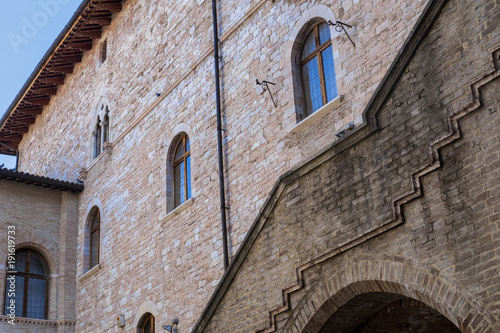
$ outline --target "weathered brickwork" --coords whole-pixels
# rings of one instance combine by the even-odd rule
[[[76,238],[78,218],[78,194],[57,189],[44,188],[24,183],[18,183],[12,180],[0,179],[0,199],[2,203],[0,218],[0,234],[3,238],[1,242],[0,256],[5,259],[0,266],[0,292],[2,296],[1,307],[4,315],[5,284],[8,244],[7,235],[14,237],[16,251],[23,249],[33,249],[39,253],[45,258],[50,276],[49,285],[48,320],[44,320],[24,318],[15,318],[13,326],[8,322],[11,318],[7,316],[0,315],[0,332],[19,333],[30,332],[53,333],[64,333],[75,332],[75,304],[76,296],[74,291],[76,287]],[[7,232],[14,229],[15,234]]]
[[[378,116],[379,130],[362,141],[350,146],[334,147],[284,178],[269,206],[260,219],[265,221],[252,246],[212,316],[202,319],[197,328],[207,332],[250,332],[265,328],[264,332],[318,332],[331,321],[354,324],[348,332],[361,323],[356,312],[344,317],[335,317],[335,312],[356,296],[372,292],[388,292],[418,299],[437,310],[464,332],[498,332],[498,299],[499,203],[499,92],[498,53],[500,39],[494,28],[482,25],[478,28],[471,22],[494,22],[499,7],[492,1],[481,4],[448,1],[442,13],[423,42]],[[403,206],[404,222],[395,218],[401,198],[416,198]],[[440,149],[438,161],[434,161],[432,146],[442,142],[451,142]],[[460,137],[455,137],[450,118],[459,117]],[[421,190],[415,191],[415,180]],[[437,163],[440,169],[429,168]],[[479,96],[474,90],[481,86]]]
[[[118,313],[124,313],[130,325],[140,304],[149,299],[160,308],[159,323],[177,315],[182,319],[182,328],[187,329],[193,326],[222,274],[215,117],[210,3],[127,1],[98,41],[60,88],[21,144],[21,170],[72,181],[78,177],[81,169],[86,170],[85,190],[80,198],[77,272],[80,277],[83,273],[83,250],[85,225],[90,210],[97,201],[101,203],[101,268],[93,276],[80,278],[77,283],[77,331],[109,330],[116,325],[114,319]],[[231,255],[235,253],[279,175],[337,140],[335,134],[351,121],[361,124],[361,113],[423,8],[425,1],[339,2],[326,1],[316,2],[222,1],[218,3],[221,40],[221,70],[224,116],[224,143]],[[288,39],[302,15],[319,5],[327,6],[335,18],[355,26],[347,31],[357,44],[355,48],[345,36],[332,28],[339,94],[345,97],[336,111],[328,114],[315,125],[293,133],[289,131],[296,123],[292,63],[293,42]],[[179,131],[187,132],[191,140],[193,204],[174,218],[162,223],[159,217],[165,215],[168,149]],[[112,152],[92,162],[90,140],[95,110],[103,95],[110,103]],[[268,95],[255,85],[256,77],[277,83],[271,88],[279,107],[273,108]],[[106,39],[108,47],[107,60],[101,64],[99,46]]]
[[[449,1],[381,110],[373,115],[378,124],[367,124],[364,111],[426,6],[427,0],[345,1],[218,1],[219,16],[225,176],[230,254],[236,255],[256,218],[266,222],[212,317],[201,314],[223,277],[217,156],[211,3],[207,1],[162,1],[128,0],[101,37],[68,77],[21,142],[20,170],[69,181],[84,179],[85,189],[79,197],[77,230],[63,230],[68,242],[64,247],[66,260],[54,249],[54,259],[63,270],[67,261],[73,263],[73,280],[58,285],[67,293],[69,307],[51,300],[51,319],[76,319],[75,332],[135,332],[141,314],[154,313],[157,333],[177,315],[180,332],[200,331],[200,315],[206,332],[250,332],[265,328],[285,332],[318,332],[335,312],[356,295],[381,291],[395,293],[426,303],[463,331],[483,332],[494,327],[498,311],[498,211],[499,157],[498,80],[490,79],[481,91],[482,106],[460,120],[460,138],[442,148],[436,161],[431,146],[450,137],[450,117],[476,101],[470,86],[495,70],[491,54],[500,47],[496,1]],[[300,104],[295,56],[305,36],[302,25],[319,17],[353,25],[347,31],[355,47],[344,33],[331,28],[338,90],[343,99],[335,109],[313,119],[307,126],[296,127]],[[192,200],[170,215],[171,151],[181,131],[189,136],[191,147]],[[90,153],[97,106],[105,99],[110,107],[110,139],[106,151],[95,160]],[[96,206],[101,212],[99,266],[87,272],[83,257],[90,212]],[[63,233],[59,217],[41,233],[58,247]],[[255,83],[256,79],[274,82],[270,88],[278,107],[273,105],[268,93]],[[353,134],[342,140],[335,135],[352,121],[357,125]],[[125,315],[125,329],[117,327],[116,316]],[[102,63],[101,48],[106,40],[108,58]]]

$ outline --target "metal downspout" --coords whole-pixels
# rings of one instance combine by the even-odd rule
[[[215,82],[216,94],[217,122],[218,153],[219,178],[221,213],[222,232],[223,242],[224,264],[224,269],[226,270],[229,264],[228,251],[228,238],[227,233],[226,210],[225,197],[224,174],[223,157],[222,134],[222,124],[220,92],[220,86],[219,67],[218,34],[217,5],[216,0],[212,0],[213,29],[214,51]]]

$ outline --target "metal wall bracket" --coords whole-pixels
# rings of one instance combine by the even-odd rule
[[[273,103],[276,108],[277,106],[277,105],[274,100],[272,93],[269,88],[268,84],[276,85],[274,83],[264,80],[261,82],[260,83],[258,79],[256,79],[256,84],[262,86],[263,90],[267,90],[268,91]]]
[[[348,38],[353,45],[355,48],[356,46],[355,44],[349,35],[345,27],[351,28],[352,26],[337,20],[334,24],[330,19],[327,23],[332,26],[334,26],[336,31],[339,32],[344,31],[346,34]]]
[[[348,132],[353,130],[355,127],[354,122],[351,122],[347,125],[346,125],[345,129],[342,130],[336,133],[335,135],[340,138],[345,135],[349,133]]]

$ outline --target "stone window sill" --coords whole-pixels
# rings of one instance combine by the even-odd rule
[[[178,215],[183,211],[190,207],[194,202],[194,198],[192,197],[179,206],[177,207],[173,210],[167,213],[165,212],[161,214],[159,218],[160,222],[164,223],[168,221],[174,217]]]
[[[72,320],[51,320],[31,318],[21,317],[16,317],[14,320],[14,324],[24,324],[44,326],[51,326],[55,327],[60,326],[73,326],[77,323],[76,322]],[[12,320],[9,316],[1,315],[0,316],[0,322],[11,322]]]
[[[340,105],[343,99],[343,95],[340,95],[304,119],[298,123],[290,129],[290,133],[297,133],[321,121],[324,116],[332,111]]]
[[[101,265],[99,264],[96,265],[82,275],[79,280],[81,282],[85,282],[83,281],[87,280],[94,275],[101,269]]]
[[[114,147],[113,143],[109,142],[105,142],[103,146],[103,150],[90,164],[86,169],[86,171],[90,170],[91,168],[107,155],[111,155]]]

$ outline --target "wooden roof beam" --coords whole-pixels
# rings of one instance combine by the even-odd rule
[[[10,129],[13,133],[18,133],[23,134],[28,132],[29,131],[29,127],[27,126],[11,126]]]
[[[79,63],[83,60],[82,59],[83,54],[81,53],[79,54],[63,54],[57,57],[63,62],[68,62]]]
[[[55,73],[72,74],[73,72],[73,64],[54,64],[56,65],[52,65],[49,69],[50,71]]]
[[[21,118],[17,118],[13,121],[16,123],[21,124],[25,124],[30,125],[35,123],[36,119],[35,117],[25,117]]]
[[[22,140],[22,135],[17,133],[25,133],[27,126],[35,123],[37,115],[42,113],[45,105],[49,105],[51,96],[57,95],[57,86],[64,84],[66,75],[73,73],[75,63],[82,62],[83,52],[92,50],[94,39],[101,38],[103,27],[108,26],[112,23],[113,14],[122,10],[122,0],[93,0],[79,13],[79,17],[71,23],[73,31],[65,30],[65,35],[60,46],[53,46],[53,50],[50,56],[46,55],[43,66],[38,73],[37,76],[23,92],[23,97],[18,101],[14,109],[10,110],[9,118],[0,131],[0,138],[7,142],[14,142],[13,145]]]
[[[66,75],[60,75],[58,76],[42,76],[38,78],[39,81],[43,83],[53,83],[59,85],[60,85],[64,84],[65,76]]]
[[[10,155],[14,156],[15,154],[15,149],[14,151],[10,149],[3,146],[4,145],[8,145],[7,142],[1,141],[0,142],[0,153],[3,154]],[[17,147],[17,144],[16,147],[11,147],[14,149],[18,148]],[[12,145],[11,143],[8,144]]]
[[[98,6],[100,10],[108,10],[112,12],[120,12],[122,9],[122,5],[121,0],[120,1],[108,2],[103,2]]]
[[[28,103],[30,103],[33,105],[38,105],[42,106],[47,105],[50,103],[50,96],[42,96],[38,97],[28,97]]]
[[[21,115],[28,116],[35,116],[41,114],[43,110],[43,106],[37,105],[26,105],[25,103],[24,107],[20,107],[18,110]]]
[[[69,48],[82,51],[88,51],[92,49],[92,40],[88,41],[74,41],[67,44],[66,46]]]
[[[10,134],[8,135],[3,135],[2,137],[2,141],[5,142],[20,142],[22,139],[22,135],[18,134]]]
[[[42,95],[47,95],[52,96],[57,94],[57,86],[52,86],[54,87],[39,87],[35,88],[35,92]]]
[[[86,23],[97,24],[101,26],[109,26],[111,23],[112,19],[111,14],[106,14],[108,15],[102,15],[96,16],[98,15],[93,15],[85,19],[85,21]]]
[[[94,39],[98,39],[101,38],[102,34],[102,29],[99,25],[99,28],[93,28],[95,27],[85,29],[85,28],[80,29],[75,32],[75,35],[81,37],[86,37]]]

